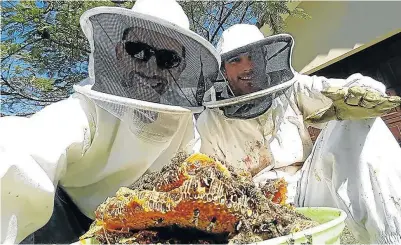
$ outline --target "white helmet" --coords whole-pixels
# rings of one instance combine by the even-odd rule
[[[83,30],[90,43],[91,51],[89,66],[89,76],[94,83],[91,90],[108,95],[114,95],[131,99],[164,105],[179,106],[191,108],[200,106],[203,99],[204,92],[211,87],[211,80],[215,80],[220,66],[220,57],[214,47],[206,40],[189,29],[189,23],[188,18],[179,4],[174,0],[137,0],[132,9],[116,7],[99,7],[88,10],[81,16],[80,23]]]
[[[273,99],[286,91],[294,81],[294,71],[291,65],[291,55],[294,42],[292,36],[285,34],[276,35],[265,38],[256,26],[245,24],[237,24],[224,31],[217,45],[217,49],[221,56],[222,64],[220,78],[214,84],[212,89],[213,93],[206,97],[205,106],[211,108],[220,108],[224,113],[226,117],[243,119],[254,118],[264,113],[270,108]]]

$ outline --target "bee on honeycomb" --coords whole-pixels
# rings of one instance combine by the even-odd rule
[[[284,178],[278,178],[280,179],[268,180],[261,188],[262,191],[265,196],[274,203],[280,204],[283,205],[286,203],[287,197],[287,187],[288,183],[286,182]]]
[[[160,171],[144,175],[130,187],[123,187],[118,190],[115,197],[109,198],[97,208],[95,212],[96,218],[89,230],[81,239],[94,238],[103,243],[240,243],[247,243],[260,241],[284,235],[318,225],[297,212],[292,208],[280,204],[282,200],[274,202],[268,195],[256,186],[252,181],[251,175],[245,171],[235,169],[228,165],[202,154],[195,154],[190,156],[180,153],[174,158],[172,162],[164,167]],[[270,188],[270,195],[275,192]]]

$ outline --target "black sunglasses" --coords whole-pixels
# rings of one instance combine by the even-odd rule
[[[141,42],[134,42],[128,41],[124,43],[126,52],[131,56],[142,61],[146,62],[154,55],[156,59],[157,66],[162,69],[168,69],[176,67],[181,63],[181,59],[177,52],[171,50],[161,49],[159,50],[153,47],[152,47],[145,43]]]

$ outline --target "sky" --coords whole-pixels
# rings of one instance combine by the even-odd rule
[[[10,62],[14,62],[10,70],[10,74],[3,72],[2,75],[6,77],[10,75],[15,75],[15,67],[20,67],[18,68],[26,71],[20,75],[28,74],[27,70],[29,69],[29,65],[18,59],[18,56],[13,56],[2,62],[2,66],[6,65]],[[12,38],[14,43],[16,44],[24,42],[24,38],[22,38],[22,33],[20,32],[10,33],[2,32],[1,39],[3,41]],[[77,64],[75,68],[81,71],[87,71],[87,64],[86,62]],[[0,6],[5,6],[16,5],[21,1],[2,1]],[[36,74],[37,77],[48,78],[51,76],[57,80],[56,74],[49,74],[45,72],[41,74]],[[43,8],[47,6],[44,1],[35,1],[36,7]],[[27,110],[22,110],[26,105],[22,103],[20,105],[16,104],[14,109],[19,110],[23,113]],[[1,112],[7,114],[12,113],[12,111],[8,110],[4,105],[1,109]],[[31,109],[38,110],[42,107],[33,108],[28,106],[28,110],[33,110]],[[251,23],[256,23],[256,18],[250,20]],[[29,27],[24,30],[26,32],[32,30]],[[220,30],[217,36],[220,36],[223,30]],[[204,23],[205,27],[209,25],[209,23]],[[8,97],[3,95],[2,100]],[[212,29],[216,28],[216,26],[211,26]],[[215,38],[216,42],[213,44],[216,44],[218,38]],[[229,26],[225,26],[224,25],[225,29]]]

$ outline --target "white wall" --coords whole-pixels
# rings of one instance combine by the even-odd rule
[[[401,1],[386,2],[378,1],[374,2],[348,1],[333,1],[329,2],[323,1],[318,2],[312,1],[304,1],[298,5],[313,17],[307,21],[299,18],[289,17],[286,20],[287,27],[286,31],[294,36],[295,40],[295,45],[293,55],[293,66],[298,71],[306,71],[319,65],[326,61],[341,55],[351,50],[357,46],[368,43],[389,33],[401,28]]]

